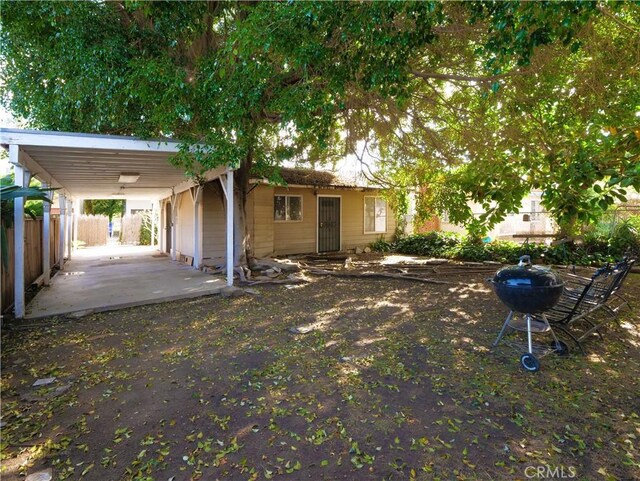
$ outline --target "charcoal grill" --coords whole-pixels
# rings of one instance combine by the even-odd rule
[[[531,264],[530,256],[522,256],[518,265],[504,268],[498,271],[493,278],[488,280],[492,285],[497,296],[510,310],[508,315],[492,347],[496,347],[503,339],[507,331],[521,331],[526,332],[527,336],[526,352],[519,357],[521,364],[525,370],[533,372],[538,371],[540,367],[540,362],[538,358],[552,352],[565,355],[569,352],[566,344],[558,339],[545,316],[544,312],[555,306],[560,299],[564,290],[564,281],[552,270]],[[553,339],[550,347],[533,343],[533,333],[550,333]],[[511,343],[515,347],[520,349],[522,345]],[[532,314],[536,314],[536,319],[532,319]]]

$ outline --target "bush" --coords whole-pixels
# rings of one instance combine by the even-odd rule
[[[607,237],[600,234],[588,235],[582,244],[571,242],[550,246],[540,243],[529,243],[521,244],[511,241],[498,240],[487,242],[469,236],[465,237],[449,232],[430,232],[426,234],[417,234],[400,238],[391,244],[381,239],[371,244],[372,249],[382,253],[392,251],[404,254],[446,258],[464,261],[495,261],[507,264],[516,264],[522,255],[529,255],[535,262],[551,264],[600,265],[620,259],[626,254],[637,258],[640,254],[640,219],[637,220],[638,227],[634,224],[635,220],[631,219],[618,226],[611,236]]]
[[[395,251],[401,253],[434,257],[451,257],[455,249],[461,243],[461,236],[455,233],[449,232],[434,232],[436,231],[425,234],[416,234],[398,239],[395,243]]]
[[[380,252],[389,252],[395,249],[393,243],[388,242],[381,236],[380,238],[373,242],[369,245],[373,251]]]

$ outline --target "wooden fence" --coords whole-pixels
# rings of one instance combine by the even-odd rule
[[[42,261],[42,245],[43,223],[42,219],[25,219],[25,286],[29,286],[43,274]],[[15,278],[13,254],[14,256],[14,233],[13,229],[7,229],[7,245],[9,257],[9,264],[7,270],[1,265],[1,309],[3,313],[9,307],[13,305],[14,297],[14,282]],[[52,216],[50,226],[50,268],[59,262],[59,218]]]
[[[120,238],[122,244],[139,245],[142,226],[143,224],[143,214],[129,214],[122,217],[121,237]]]
[[[78,218],[78,224],[77,239],[79,246],[87,247],[92,246],[102,246],[107,244],[108,236],[108,217],[103,215],[80,215]]]

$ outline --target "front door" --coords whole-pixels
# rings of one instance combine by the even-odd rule
[[[318,196],[318,252],[322,252],[339,251],[341,246],[340,231],[340,225],[341,197],[326,197]]]

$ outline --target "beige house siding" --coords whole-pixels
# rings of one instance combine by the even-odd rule
[[[247,201],[247,220],[250,239],[250,243],[253,249],[254,256],[259,257],[264,257],[272,255],[274,251],[274,236],[273,205],[274,201],[273,188],[265,186],[257,186],[249,195]]]
[[[313,188],[299,187],[277,187],[261,185],[252,190],[247,199],[247,225],[254,256],[259,257],[274,255],[301,254],[317,252],[317,214],[318,196],[341,197],[341,250],[351,250],[357,247],[365,247],[382,236],[389,241],[393,237],[396,227],[395,213],[387,206],[386,233],[364,233],[364,207],[365,197],[376,197],[377,191],[360,191],[353,189],[320,189],[314,192]],[[206,185],[203,192],[202,211],[203,260],[206,265],[224,261],[226,253],[226,213],[219,182],[211,182]],[[178,205],[176,221],[176,249],[180,254],[194,256],[194,210],[190,192],[186,191],[177,196]],[[274,199],[275,195],[297,195],[302,197],[302,221],[274,221]]]
[[[178,207],[177,214],[176,251],[183,255],[194,256],[194,207],[190,192],[186,191],[177,196]]]
[[[364,228],[364,197],[378,197],[377,192],[363,192],[350,190],[342,192],[342,226],[343,237],[342,242],[343,250],[353,249],[358,246],[364,247],[377,240],[382,236],[387,240],[391,240],[395,232],[396,226],[396,218],[395,214],[387,204],[386,227],[385,233],[365,233]]]
[[[364,196],[376,196],[376,191],[360,191],[351,189],[319,189],[315,195],[313,188],[295,187],[288,188],[284,187],[258,186],[250,193],[247,210],[254,254],[258,257],[269,255],[281,255],[317,252],[317,197],[324,195],[341,197],[341,249],[347,250],[366,246],[383,235],[387,240],[393,237],[396,227],[396,218],[391,209],[387,207],[387,227],[385,233],[364,233]],[[302,209],[303,215],[301,221],[274,221],[274,195],[298,195],[302,197]]]
[[[208,183],[204,186],[202,204],[203,202],[203,259],[204,263],[209,264],[219,262],[224,262],[226,254],[226,213],[220,181],[216,181]]]
[[[271,188],[271,203],[272,207],[269,215],[269,219],[273,225],[274,235],[274,254],[279,255],[316,252],[316,198],[313,193],[313,189],[303,188],[292,188],[277,187]],[[273,202],[274,195],[298,195],[302,197],[302,221],[274,221]]]

